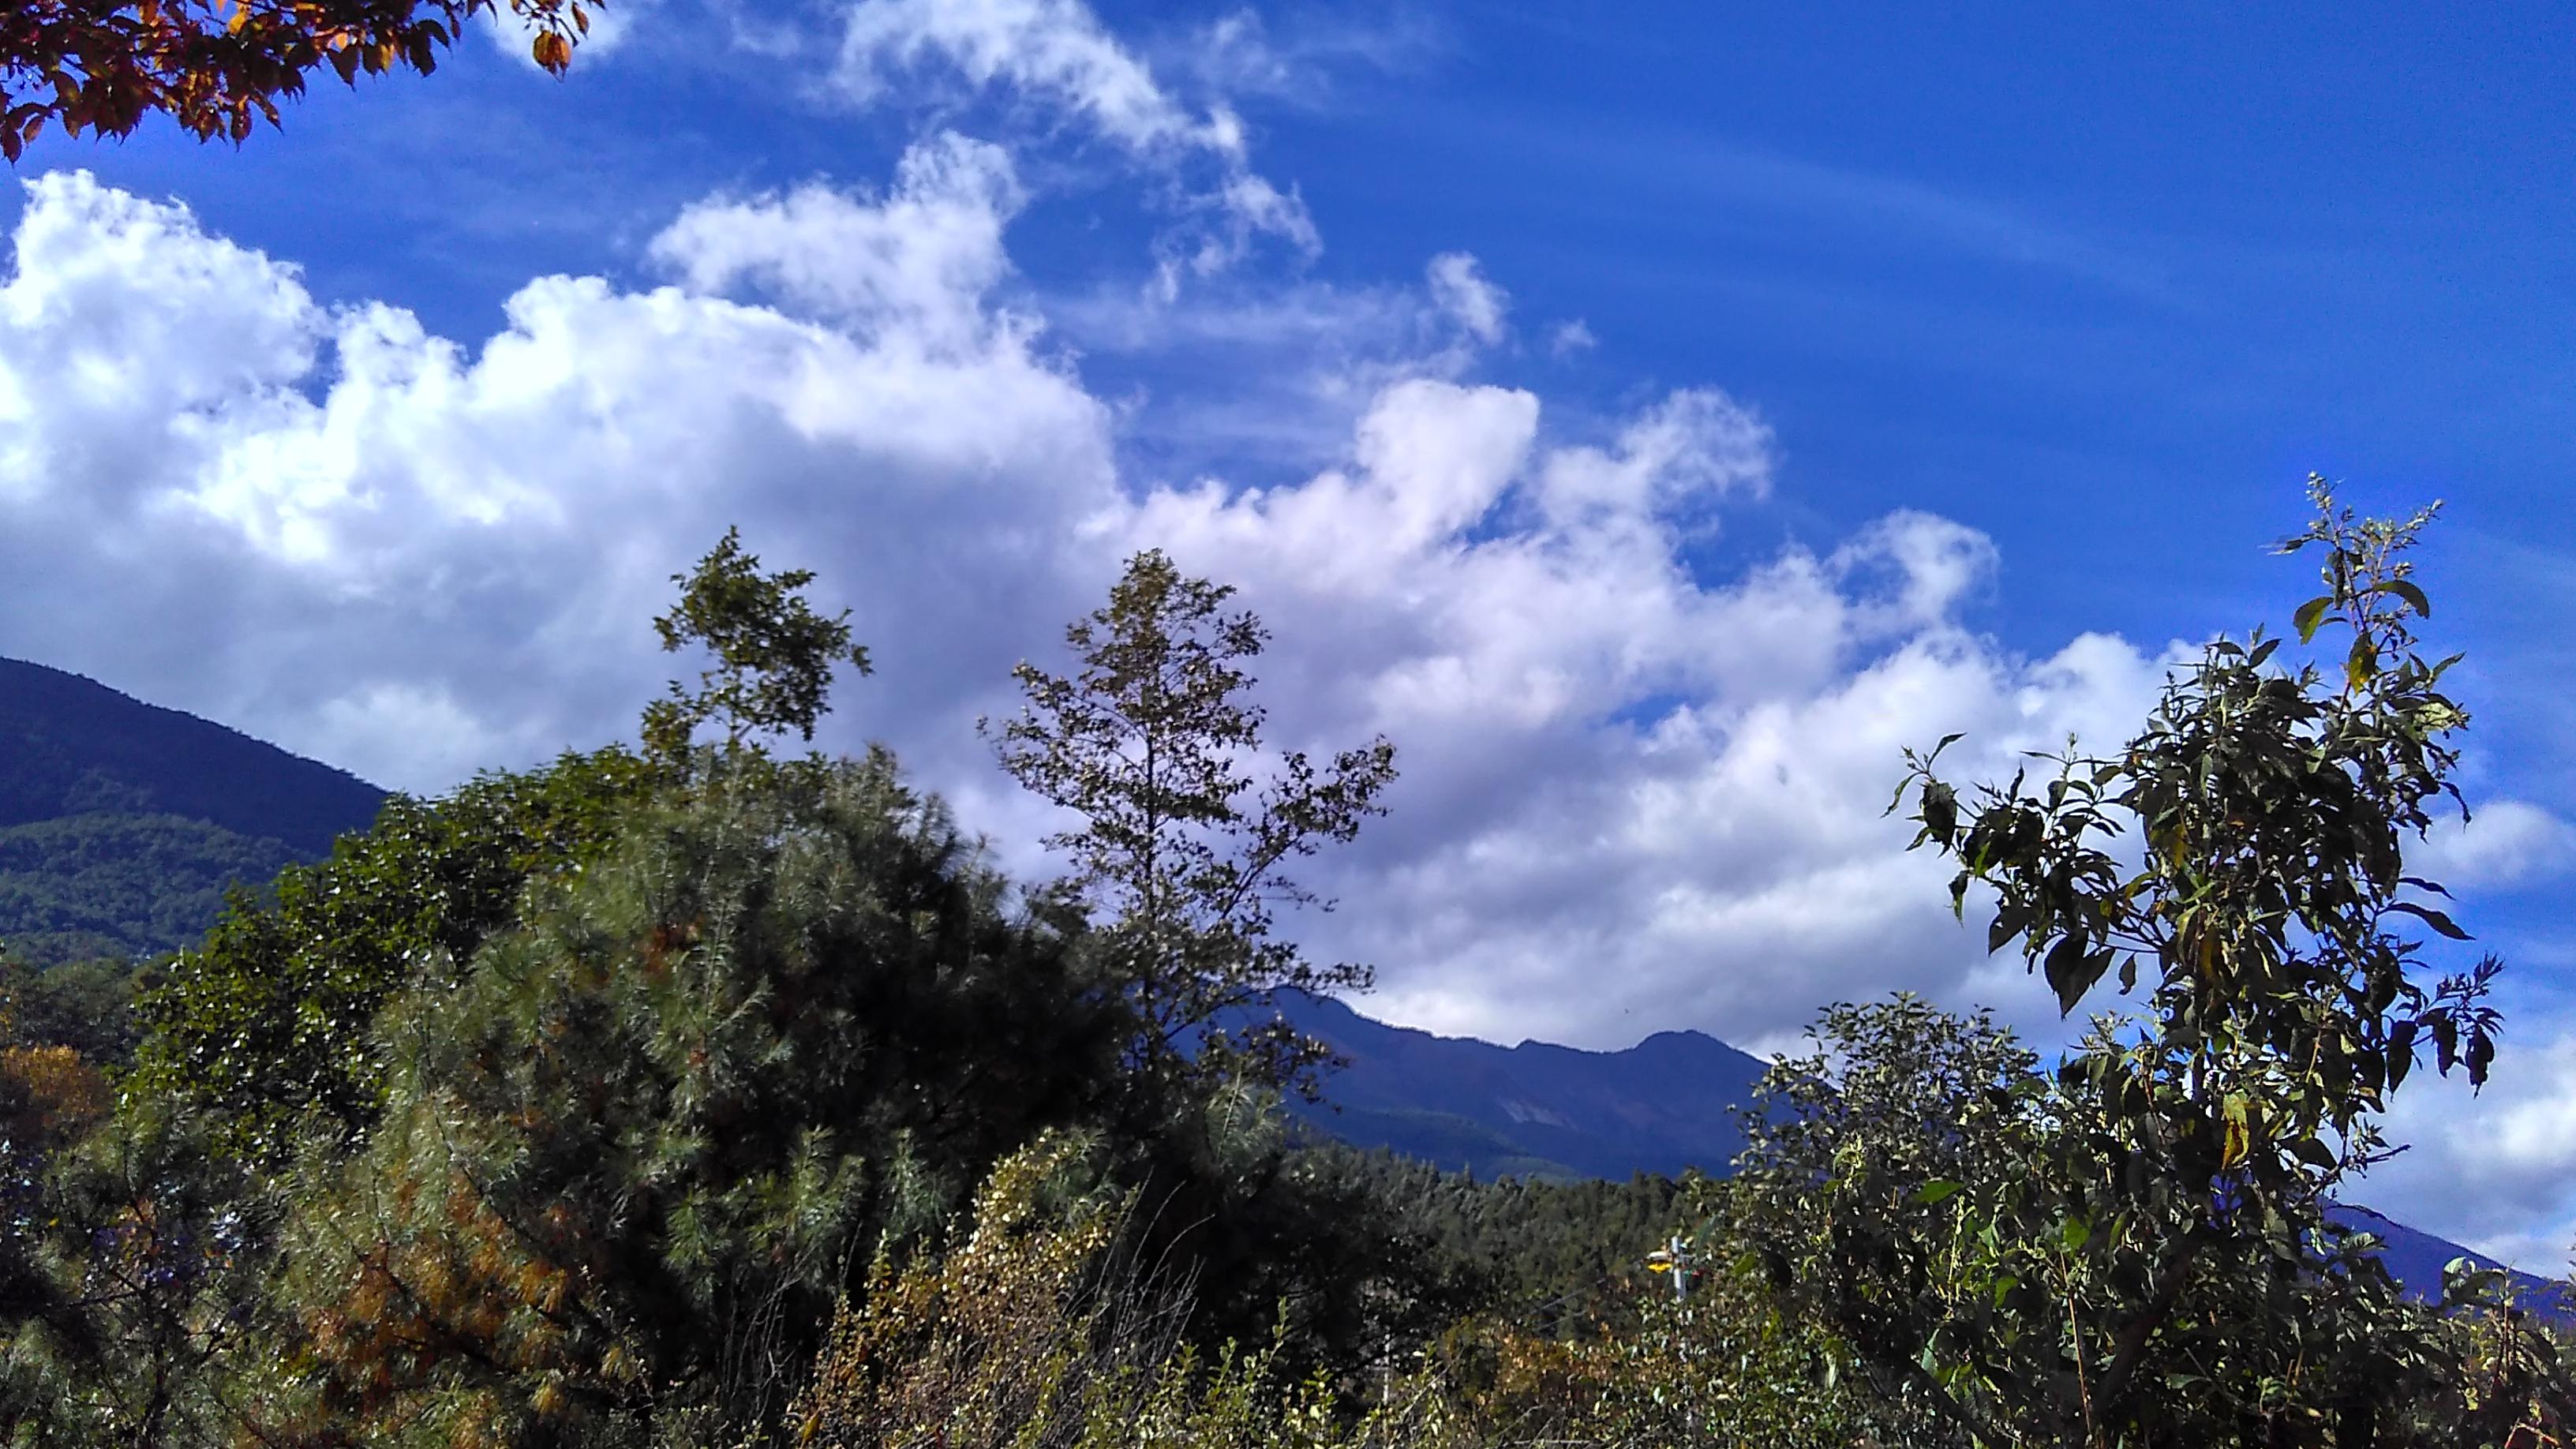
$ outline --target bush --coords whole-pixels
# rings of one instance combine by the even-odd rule
[[[1376,1412],[1350,1417],[1324,1380],[1282,1381],[1277,1344],[1249,1353],[1230,1345],[1205,1358],[1182,1339],[1187,1285],[1143,1272],[1119,1250],[1135,1197],[1071,1190],[1084,1177],[1082,1152],[1074,1140],[1053,1136],[1003,1162],[977,1197],[970,1227],[951,1252],[896,1269],[880,1259],[864,1299],[842,1303],[827,1351],[787,1418],[793,1443],[825,1449],[1117,1449],[1132,1445],[1321,1449],[1446,1442],[1433,1397],[1418,1393],[1398,1396]]]

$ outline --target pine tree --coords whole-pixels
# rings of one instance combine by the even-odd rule
[[[458,988],[419,991],[388,1013],[378,1032],[393,1063],[384,1118],[363,1152],[345,1161],[308,1157],[284,1237],[295,1353],[316,1367],[278,1399],[277,1424],[346,1424],[373,1443],[603,1444],[624,1433],[743,1433],[773,1419],[842,1293],[888,1232],[918,1231],[943,1219],[992,1162],[1042,1128],[1081,1121],[1109,1078],[1122,1015],[1079,989],[1057,924],[1010,915],[1003,887],[935,802],[912,793],[884,758],[778,765],[751,757],[711,767],[688,797],[640,814],[608,856],[543,891]]]

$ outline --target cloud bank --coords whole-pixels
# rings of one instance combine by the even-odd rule
[[[1671,1020],[1762,1038],[1829,996],[1899,983],[1957,989],[1976,962],[1880,807],[1900,746],[1966,727],[2004,749],[2131,717],[2153,671],[2125,644],[2085,638],[2047,661],[2009,659],[1958,622],[1997,564],[1986,538],[1947,519],[1900,511],[1823,553],[1792,549],[1733,579],[1701,579],[1686,552],[1775,479],[1773,436],[1752,410],[1710,388],[1651,399],[1603,437],[1555,437],[1536,394],[1458,379],[1454,354],[1375,387],[1352,424],[1342,465],[1284,481],[1135,483],[1119,475],[1116,410],[1090,394],[1011,283],[1004,233],[1023,193],[1004,151],[946,133],[915,146],[883,191],[822,187],[691,205],[647,249],[670,283],[638,292],[587,277],[537,277],[507,301],[506,328],[467,347],[382,304],[323,305],[289,265],[206,233],[182,206],[133,198],[73,172],[34,180],[0,305],[0,507],[12,588],[0,602],[8,645],[415,790],[619,734],[666,669],[642,626],[680,569],[730,522],[775,562],[818,569],[879,654],[879,678],[848,690],[850,727],[890,739],[1008,840],[1038,833],[971,738],[975,715],[1008,707],[1008,666],[1047,645],[1137,547],[1168,547],[1192,570],[1238,583],[1280,636],[1264,671],[1283,737],[1300,744],[1390,735],[1405,752],[1395,818],[1321,885],[1345,904],[1307,923],[1320,948],[1384,963],[1392,1011],[1448,1029],[1614,1043]],[[1503,339],[1502,293],[1456,253],[1429,266],[1423,303],[1485,343]]]
[[[1736,505],[1776,487],[1776,440],[1755,411],[1713,388],[1651,398],[1600,436],[1558,436],[1539,395],[1464,379],[1455,340],[1367,392],[1336,466],[1298,478],[1161,483],[1121,476],[1117,409],[1088,392],[1032,300],[1014,295],[1005,233],[1024,196],[1008,153],[947,133],[916,145],[887,186],[710,199],[687,208],[646,249],[670,283],[638,292],[580,276],[534,278],[507,302],[507,327],[468,349],[382,303],[321,304],[287,264],[206,233],[185,210],[62,173],[32,181],[0,312],[0,558],[17,584],[0,597],[6,647],[247,728],[396,786],[434,791],[473,771],[619,735],[668,669],[643,627],[676,572],[733,522],[773,562],[817,569],[877,652],[880,676],[845,691],[848,730],[891,740],[1033,869],[1042,820],[1007,791],[972,735],[976,716],[1009,708],[1008,667],[1048,646],[1136,548],[1166,547],[1190,570],[1238,584],[1279,635],[1262,672],[1284,742],[1320,748],[1384,733],[1404,752],[1393,817],[1317,880],[1343,907],[1301,923],[1317,950],[1382,965],[1381,1011],[1445,1030],[1617,1046],[1664,1025],[1700,1026],[1755,1045],[1784,1039],[1822,1001],[1905,986],[1957,1002],[1979,997],[2044,1030],[2050,1013],[2013,962],[1988,963],[1943,906],[1940,872],[1882,812],[1903,747],[1966,730],[1962,774],[2008,770],[2016,750],[2122,737],[2149,702],[2163,665],[2123,640],[2084,635],[2042,659],[2013,656],[1962,622],[2000,563],[1987,537],[1950,519],[1898,510],[1823,551],[1791,547],[1730,577],[1706,578],[1690,560]],[[2466,875],[2499,879],[2565,847],[2563,824],[2508,801],[2434,851]],[[1463,253],[1432,261],[1420,303],[1481,344],[1505,341],[1506,301]]]

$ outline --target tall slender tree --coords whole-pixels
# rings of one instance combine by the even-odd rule
[[[1275,931],[1277,906],[1331,906],[1287,874],[1291,862],[1354,838],[1396,776],[1394,746],[1381,736],[1319,764],[1303,751],[1271,752],[1261,738],[1266,713],[1246,697],[1255,681],[1246,669],[1270,637],[1255,615],[1226,609],[1235,589],[1184,575],[1164,552],[1149,549],[1132,557],[1104,607],[1069,626],[1065,638],[1080,667],[1064,676],[1025,662],[1015,671],[1027,703],[1015,719],[981,724],[1006,770],[1032,792],[1080,818],[1046,842],[1073,859],[1072,888],[1108,917],[1100,942],[1109,970],[1144,1019],[1130,1065],[1190,1081],[1237,1075],[1284,1087],[1312,1089],[1312,1070],[1330,1054],[1267,1011],[1279,991],[1365,990],[1374,974],[1360,963],[1315,964]]]

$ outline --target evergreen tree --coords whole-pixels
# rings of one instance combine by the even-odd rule
[[[367,833],[342,837],[327,860],[286,870],[267,893],[238,892],[203,944],[180,954],[134,1008],[143,1033],[132,1088],[208,1115],[218,1147],[271,1163],[283,1162],[309,1118],[352,1140],[364,1134],[379,1109],[385,1063],[375,1054],[371,1023],[382,1005],[415,982],[455,983],[484,941],[513,921],[522,890],[532,881],[575,870],[606,848],[622,812],[656,788],[656,772],[628,749],[569,754],[536,771],[487,773],[442,799],[393,797]]]
[[[882,757],[779,765],[750,756],[703,766],[692,792],[636,814],[613,850],[532,894],[521,923],[487,946],[460,984],[418,989],[388,1013],[376,1034],[392,1067],[383,1121],[358,1155],[308,1157],[284,1231],[283,1305],[297,1330],[282,1360],[313,1365],[284,1384],[263,1434],[296,1437],[347,1431],[370,1443],[600,1445],[651,1432],[669,1442],[725,1443],[774,1419],[840,1295],[887,1235],[941,1222],[995,1159],[1040,1130],[1094,1114],[1123,1030],[1116,1007],[1084,992],[1069,962],[1068,922],[1012,916],[1004,888],[935,802],[910,792]]]

